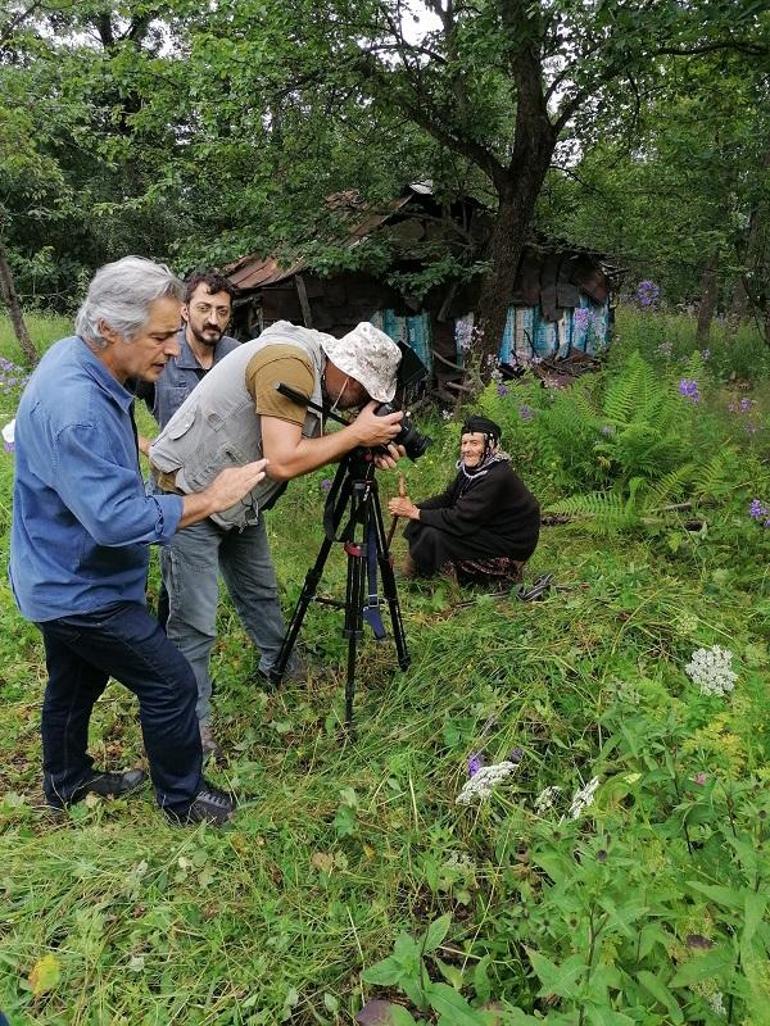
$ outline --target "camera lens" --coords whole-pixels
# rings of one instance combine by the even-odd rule
[[[419,432],[409,414],[405,412],[401,424],[401,429],[398,435],[393,439],[393,443],[404,447],[406,454],[413,462],[423,455],[433,440],[429,437],[424,435]],[[389,403],[381,403],[373,410],[377,416],[383,416],[397,411],[399,408]]]

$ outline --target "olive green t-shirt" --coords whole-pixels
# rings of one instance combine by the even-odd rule
[[[271,417],[303,425],[307,408],[278,393],[276,385],[282,383],[310,398],[313,392],[315,383],[312,360],[294,345],[273,344],[258,352],[248,363],[245,374],[245,382],[247,390],[254,400],[256,413],[261,416]]]

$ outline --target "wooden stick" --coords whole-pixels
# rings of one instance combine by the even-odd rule
[[[399,473],[398,478],[398,489],[399,497],[404,498],[408,495],[407,491],[405,477],[403,473]],[[394,536],[398,520],[398,516],[394,516],[390,526],[387,538],[387,547],[389,550]]]

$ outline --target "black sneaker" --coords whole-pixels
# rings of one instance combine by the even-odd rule
[[[231,817],[235,807],[235,800],[232,796],[204,782],[204,786],[185,810],[165,810],[170,819],[174,822],[180,824],[194,824],[204,822],[217,826],[224,825]]]
[[[114,773],[92,770],[89,775],[73,792],[71,796],[65,799],[61,798],[57,795],[47,797],[46,802],[50,808],[59,810],[82,801],[88,793],[94,793],[106,797],[118,797],[129,793],[140,787],[146,781],[146,773],[138,768],[121,773]]]

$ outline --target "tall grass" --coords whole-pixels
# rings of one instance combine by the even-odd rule
[[[616,312],[616,339],[620,344],[614,347],[610,357],[615,358],[616,354],[635,349],[651,362],[656,363],[686,359],[698,348],[707,349],[710,367],[723,380],[738,379],[750,382],[756,382],[770,377],[770,347],[764,341],[756,325],[751,322],[732,324],[717,320],[712,325],[708,342],[703,348],[696,345],[696,323],[692,317],[679,313],[664,313],[641,310],[631,306],[619,306]]]
[[[61,315],[56,315],[32,311],[25,314],[25,322],[31,338],[41,356],[54,341],[73,333],[73,325],[72,318]],[[0,354],[15,363],[23,364],[23,355],[14,334],[12,326],[6,314],[0,313]]]
[[[556,586],[540,604],[459,591],[450,580],[399,585],[413,664],[398,673],[392,645],[364,638],[359,659],[356,736],[341,732],[346,644],[337,611],[313,605],[302,629],[310,679],[268,693],[252,680],[256,660],[230,604],[222,602],[214,661],[216,728],[228,756],[212,775],[247,796],[230,831],[171,829],[149,795],[78,805],[63,823],[51,823],[40,809],[38,712],[45,674],[37,631],[18,616],[6,589],[0,599],[0,1005],[15,1023],[132,1024],[348,1023],[373,998],[409,1009],[379,1013],[447,1026],[514,1024],[765,1023],[770,991],[765,970],[770,931],[766,908],[770,701],[767,694],[770,530],[749,519],[738,477],[735,490],[597,540],[582,520],[545,529],[527,576],[553,572]],[[576,424],[568,399],[527,384],[503,397],[490,388],[481,401],[501,418],[519,471],[547,506],[595,475],[595,457],[572,456],[569,434],[547,419],[521,420],[522,402]],[[323,470],[293,483],[269,517],[268,528],[287,609],[293,604],[322,539]],[[96,706],[90,747],[98,763],[118,767],[144,761],[134,701],[115,685]],[[459,425],[424,424],[437,442],[417,464],[405,467],[413,498],[434,492],[451,475]],[[729,647],[738,677],[734,694],[719,698],[701,695],[684,670],[695,647]],[[736,446],[744,462],[755,459],[755,437],[731,429],[719,378],[711,372],[700,408],[682,406],[682,417],[702,415],[715,444]],[[519,767],[486,804],[466,808],[455,804],[473,752],[490,764],[505,758],[521,748]],[[629,348],[642,349],[658,321],[623,321],[611,369],[591,384],[596,403],[627,368]],[[320,590],[339,595],[344,585],[345,560],[335,546]],[[444,914],[452,917],[436,948],[406,942]],[[6,547],[12,457],[0,456],[0,501]],[[569,800],[594,775],[600,779],[595,801],[573,820]],[[683,325],[666,379],[673,387],[691,355]],[[538,812],[536,799],[546,786],[562,788],[554,809]],[[395,490],[394,475],[380,474],[383,499]],[[610,469],[622,482],[621,452]]]

